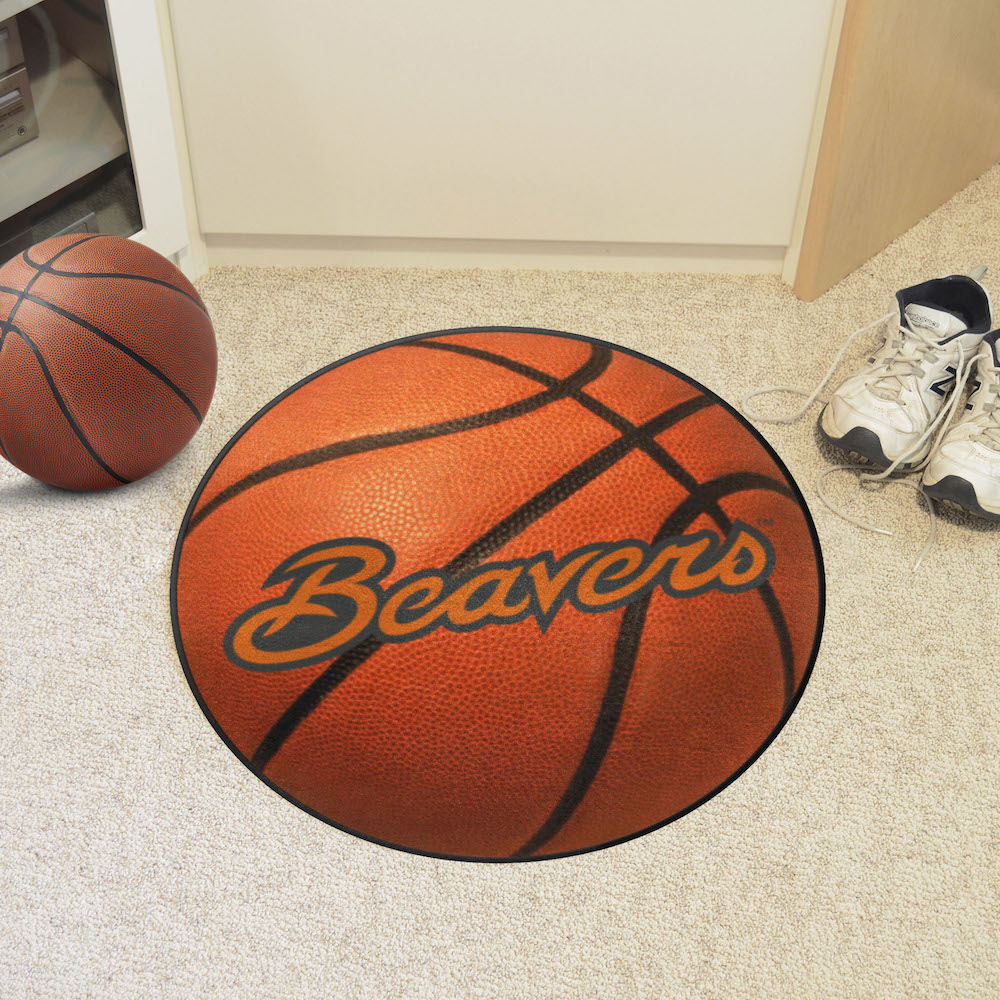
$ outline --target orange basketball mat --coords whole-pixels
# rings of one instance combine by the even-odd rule
[[[199,704],[229,747],[262,781],[315,816],[363,838],[418,853],[474,860],[536,860],[606,847],[657,828],[705,802],[740,775],[778,734],[803,692],[819,645],[824,587],[820,545],[801,494],[774,450],[729,405],[682,373],[617,345],[552,331],[477,327],[391,342],[336,363],[290,388],[248,422],[213,463],[191,501],[174,551],[172,617],[179,656]]]

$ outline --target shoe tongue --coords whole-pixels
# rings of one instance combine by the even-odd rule
[[[904,315],[912,328],[921,328],[926,330],[938,340],[942,340],[967,329],[967,325],[956,316],[949,312],[917,304],[911,304],[905,307]]]

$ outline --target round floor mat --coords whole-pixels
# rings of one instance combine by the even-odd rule
[[[823,627],[823,573],[819,543],[801,494],[774,450],[728,404],[683,374],[636,352],[601,341],[548,330],[480,328],[439,332],[388,343],[337,362],[290,388],[246,423],[214,462],[191,500],[175,549],[171,592],[174,631],[181,662],[202,710],[237,757],[273,789],[312,814],[348,832],[392,847],[444,857],[486,861],[538,860],[610,846],[675,820],[722,790],[760,755],[788,719],[807,681]]]

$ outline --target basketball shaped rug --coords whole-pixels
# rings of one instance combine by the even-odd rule
[[[553,331],[481,327],[399,340],[337,362],[288,389],[247,423],[214,462],[195,493],[180,531],[173,563],[172,612],[178,652],[195,696],[216,730],[242,762],[288,800],[343,830],[395,848],[449,858],[496,861],[531,860],[590,851],[643,834],[697,807],[740,775],[775,737],[801,696],[820,640],[824,575],[816,533],[801,494],[775,452],[729,405],[689,378],[647,357],[605,342]]]

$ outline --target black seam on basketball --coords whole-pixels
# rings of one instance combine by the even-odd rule
[[[638,601],[626,607],[620,627],[604,696],[586,749],[563,795],[541,827],[512,857],[534,854],[559,832],[585,797],[598,773],[612,742],[622,712],[641,643],[645,620],[654,591],[650,591]],[[682,533],[700,516],[707,513],[722,497],[749,490],[765,489],[793,498],[792,491],[782,481],[756,473],[731,473],[700,485],[696,491],[678,505],[657,531],[652,544]]]
[[[784,613],[769,581],[764,581],[756,590],[763,602],[777,637],[782,664],[785,706],[791,703],[795,688],[795,660],[790,631]],[[643,450],[691,494],[699,487],[698,481],[657,442],[653,441]],[[713,503],[704,511],[718,526],[725,537],[732,527],[732,521],[717,503]]]
[[[200,425],[203,419],[199,410],[183,390],[153,364],[103,330],[80,317],[41,297],[29,294],[25,291],[21,293],[21,297],[50,310],[91,332],[114,347],[144,368],[171,390],[191,410]],[[0,286],[0,291],[16,291],[5,286]]]
[[[26,336],[23,332],[13,325],[13,319],[20,305],[28,295],[28,293],[43,272],[35,263],[28,258],[26,250],[22,256],[26,263],[35,269],[35,273],[26,283],[23,289],[6,288],[2,290],[18,295],[8,315],[0,342],[1,351],[8,329],[12,329],[22,337],[36,355],[37,359],[56,400],[77,436],[95,459],[111,476],[121,479],[109,467],[105,465],[76,426],[55,387],[54,383],[38,349]],[[45,262],[46,266],[80,244],[95,238],[101,234],[91,234],[80,238],[60,249]],[[9,455],[0,441],[0,451],[9,461]]]
[[[18,289],[3,287],[4,291],[17,295],[16,299],[8,314],[7,322],[11,324],[20,305],[27,293],[38,279],[42,273],[30,260],[26,260],[30,267],[34,267],[36,273],[28,280],[23,289]],[[92,235],[77,240],[56,252],[47,263],[51,262],[74,247],[96,237]]]
[[[517,407],[530,400],[544,400],[538,405],[546,405],[543,393],[507,407],[437,424],[333,443],[285,458],[256,470],[221,491],[191,516],[187,528],[188,534],[211,513],[246,490],[287,472],[296,471],[349,455],[404,444],[488,425],[518,414],[506,414],[506,410]],[[467,346],[427,340],[409,342],[406,346],[436,348],[478,358],[498,365],[551,388],[562,385],[565,380],[499,355]],[[616,429],[623,433],[636,427],[633,423],[580,389],[562,392],[556,398],[571,398],[581,403]],[[477,421],[481,419],[485,422],[451,427],[466,421]],[[495,419],[484,419],[495,414],[505,414]],[[671,459],[677,469],[683,468]]]
[[[40,368],[54,398],[74,433],[86,450],[102,469],[121,483],[126,484],[130,481],[116,473],[97,453],[71,414],[65,401],[59,392],[39,349],[25,332],[14,326],[10,326],[11,331],[17,334],[26,344],[35,356]]]
[[[454,557],[442,569],[451,576],[460,574],[497,551],[528,527],[613,466],[637,447],[643,438],[651,438],[703,408],[716,405],[709,397],[700,394],[672,407],[600,449],[522,504]],[[381,641],[370,639],[336,659],[299,695],[274,724],[258,746],[250,760],[252,766],[262,771],[294,731],[337,685],[381,647]]]
[[[194,304],[207,315],[207,309],[201,301],[182,288],[165,280],[147,276],[123,272],[85,272],[67,271],[51,267],[48,263],[40,265],[30,258],[26,249],[22,254],[24,260],[41,272],[55,276],[77,278],[118,278],[153,283],[176,291]]]
[[[532,380],[551,384],[559,381],[558,376],[545,372],[506,356],[497,354],[483,349],[447,341],[438,341],[431,339],[423,339],[415,342],[408,346],[434,349],[472,357],[486,361],[498,367],[502,367]]]
[[[514,360],[485,350],[464,345],[428,339],[414,342],[411,346],[442,350],[473,357],[512,371],[523,376],[547,385],[558,381],[556,376]],[[582,404],[593,413],[603,419],[611,426],[623,433],[634,428],[635,424],[581,389],[570,397]]]
[[[789,704],[794,695],[795,681],[794,651],[786,619],[769,582],[765,581],[758,590],[778,639],[782,665],[785,703]],[[535,379],[544,384],[549,384],[555,377],[524,364],[479,348],[450,342],[427,339],[415,342],[413,346],[443,350],[478,358]],[[655,439],[648,439],[640,447],[669,475],[691,494],[700,486],[698,480]],[[634,428],[634,424],[581,389],[571,397],[621,432]],[[733,524],[717,504],[713,504],[706,512],[719,526],[726,535]]]
[[[790,704],[795,688],[795,661],[790,631],[786,619],[770,583],[766,581],[757,589],[775,631],[781,656],[785,705]],[[482,359],[547,384],[554,377],[501,355],[466,345],[428,339],[419,341],[413,345],[450,351]],[[700,486],[698,480],[657,441],[651,437],[641,445],[642,449],[669,475],[691,494]],[[581,390],[571,397],[622,432],[636,426],[627,419]],[[706,512],[727,535],[733,523],[717,503],[712,503]]]
[[[770,583],[766,581],[758,590],[777,637],[782,664],[783,704],[786,709],[794,696],[795,684],[794,652],[786,619]],[[573,781],[545,825],[516,854],[532,853],[555,835],[582,800],[604,757],[606,746],[585,787],[574,800]],[[423,340],[413,345],[473,356],[545,382],[552,377],[508,358],[477,348],[443,341]],[[701,487],[698,482],[656,439],[649,439],[642,447],[647,454],[692,495]],[[586,393],[580,392],[573,397],[597,415],[605,418],[614,415],[610,422],[621,431],[623,423],[633,426],[621,416]],[[640,617],[644,621],[650,595],[627,609],[622,624],[622,631]],[[733,523],[714,500],[703,510],[727,533]],[[606,712],[604,703],[577,775],[581,775],[597,738]],[[623,707],[632,670],[629,666],[624,685],[620,688],[621,700],[618,711]],[[615,653],[615,662],[618,661],[622,632]],[[574,803],[563,816],[568,801]]]
[[[523,532],[529,526],[616,464],[629,453],[639,447],[643,439],[649,439],[698,411],[715,403],[706,396],[695,396],[675,406],[627,432],[557,479],[498,523],[449,562],[443,571],[449,574],[460,574],[473,567]]]
[[[344,457],[402,445],[485,427],[530,413],[562,398],[574,397],[579,387],[599,377],[611,362],[611,350],[594,347],[584,364],[564,379],[552,378],[544,391],[503,407],[430,425],[336,442],[283,459],[260,468],[222,490],[192,516],[187,529],[189,533],[210,514],[223,504],[256,485],[290,472],[300,470]]]
[[[625,608],[615,645],[611,668],[602,701],[584,753],[563,794],[547,818],[535,833],[510,857],[521,857],[533,854],[559,832],[587,794],[603,762],[614,736],[626,699],[639,650],[652,591]]]
[[[795,690],[795,658],[791,635],[783,610],[770,582],[766,581],[757,590],[773,623],[779,644],[779,652],[782,660],[784,679],[784,704],[786,708],[791,704]]]
[[[26,283],[24,289],[18,290],[11,288],[4,288],[8,293],[18,295],[10,310],[6,321],[0,321],[0,352],[2,352],[8,330],[13,328],[13,319],[21,303],[28,292],[43,272],[36,264],[27,257],[27,250],[22,254],[23,260],[37,271]],[[85,236],[62,248],[46,261],[46,266],[71,249],[99,235],[99,234]],[[9,461],[9,455],[0,439],[0,451]]]
[[[766,581],[757,589],[776,636],[782,667],[783,704],[786,709],[794,696],[795,684],[795,670],[794,651],[786,618],[770,583]],[[443,350],[475,357],[547,383],[554,377],[501,355],[466,345],[428,339],[416,342],[414,346]],[[697,479],[686,469],[654,438],[648,438],[640,447],[666,472],[688,491],[690,499],[701,487]],[[585,392],[579,391],[573,398],[620,430],[635,427],[632,423]],[[727,535],[732,523],[716,501],[709,503],[703,512],[712,518]],[[518,852],[531,853],[554,835],[558,826],[542,839],[538,840],[541,830]],[[639,614],[638,604],[629,607],[623,620],[622,629]],[[600,715],[588,747],[592,746],[601,721]],[[649,596],[641,602],[643,620]],[[573,805],[573,810],[586,792],[585,788]],[[571,815],[571,809],[559,824],[560,828]],[[622,706],[627,692],[627,682],[622,691]],[[535,846],[529,850],[529,845],[536,841]],[[596,767],[590,781],[596,775]]]

